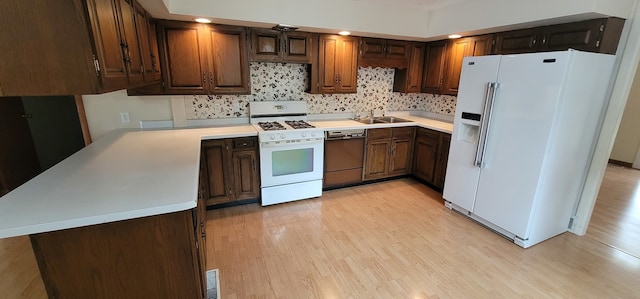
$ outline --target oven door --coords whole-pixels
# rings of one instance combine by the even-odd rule
[[[299,140],[287,142],[266,142],[260,143],[260,159],[261,181],[261,187],[266,187],[317,180],[321,180],[323,175],[323,160],[324,152],[323,139]]]

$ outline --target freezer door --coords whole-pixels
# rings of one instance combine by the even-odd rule
[[[496,82],[501,56],[464,57],[455,117],[444,188],[443,197],[447,200],[469,211],[473,210],[476,194],[476,190],[481,169],[474,165],[478,143],[478,137],[480,126],[479,120],[483,113],[489,82]]]
[[[482,218],[520,237],[525,238],[536,191],[538,187],[545,154],[548,149],[551,129],[557,113],[561,89],[569,58],[569,52],[549,52],[503,56],[500,65],[498,80],[500,85],[495,96],[491,128],[488,133],[484,163],[480,176],[473,213]]]

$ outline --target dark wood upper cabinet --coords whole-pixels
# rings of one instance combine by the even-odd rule
[[[624,24],[624,20],[617,18],[591,20],[543,27],[541,34],[542,38],[540,48],[543,51],[551,51],[568,49],[569,48],[578,50],[614,54],[617,48],[617,44]]]
[[[276,62],[311,63],[312,53],[312,37],[311,33],[305,32],[282,32],[270,29],[253,28],[251,31],[251,61]]]
[[[357,83],[358,39],[354,37],[334,35],[319,35],[318,39],[318,54],[314,63],[310,67],[309,75],[310,77],[309,92],[314,93],[356,93]]]
[[[484,35],[482,36],[478,36],[451,40],[449,43],[449,52],[447,55],[446,69],[443,86],[441,93],[449,95],[457,95],[458,91],[462,66],[463,58],[467,56],[479,56],[489,54],[491,51],[493,35]]]
[[[151,46],[145,39],[143,26],[137,21],[147,13],[133,0],[72,0],[58,2],[54,5],[46,1],[5,1],[0,7],[0,26],[7,29],[0,36],[0,44],[11,45],[3,48],[3,56],[12,58],[5,60],[0,68],[0,91],[3,96],[93,94],[140,86],[144,84],[145,57],[141,53]],[[33,20],[25,23],[24,20]]]
[[[148,22],[148,30],[150,49],[151,62],[152,62],[153,81],[161,81],[162,77],[160,64],[160,60],[158,42],[157,37],[156,22],[149,17],[147,20]]]
[[[209,91],[213,94],[250,94],[249,71],[247,40],[247,35],[245,27],[219,25],[205,25],[206,40],[208,50],[204,52],[207,56],[209,71]]]
[[[410,46],[412,42],[405,41],[370,38],[361,38],[360,41],[359,62],[359,66],[368,67],[380,67],[401,68],[405,68],[407,67],[411,52]]]
[[[417,93],[421,92],[421,87],[424,59],[424,51],[425,43],[413,42],[410,47],[410,57],[408,66],[404,69],[396,69],[394,75],[394,84],[393,91],[409,93]]]
[[[163,21],[158,22],[159,32],[160,58],[162,63],[165,88],[164,93],[171,94],[250,94],[248,54],[245,27],[214,25],[207,25],[189,22],[169,21]]]
[[[104,90],[114,90],[124,88],[128,86],[128,81],[125,54],[123,50],[123,44],[124,38],[120,29],[119,20],[119,11],[117,3],[113,0],[89,0],[87,3],[93,34],[95,40],[97,65],[99,66],[102,84]]]
[[[208,87],[206,81],[208,74],[208,68],[205,56],[206,49],[201,24],[186,22],[163,21],[158,23],[160,54],[160,60],[162,65],[165,88],[165,92],[169,94],[205,94]]]
[[[619,18],[602,18],[597,19],[554,25],[497,33],[496,40],[495,53],[500,54],[506,54],[523,53],[543,51],[558,51],[570,49],[611,54],[615,54],[620,36],[624,25],[624,20]]]
[[[447,41],[438,41],[434,42],[430,42],[425,44],[424,62],[421,92],[437,94],[441,92],[442,86],[444,82],[444,74],[447,50]]]
[[[160,80],[159,78],[155,73],[158,66],[156,61],[157,53],[157,42],[155,36],[155,26],[153,31],[150,30],[150,25],[149,16],[139,3],[135,3],[135,19],[140,51],[143,74],[143,81],[147,84]]]
[[[128,87],[135,87],[140,86],[144,83],[143,76],[143,69],[140,45],[136,28],[136,22],[135,18],[136,14],[133,5],[133,0],[119,0],[121,27],[124,43],[125,61],[127,69],[128,81]]]
[[[529,53],[538,51],[537,50],[538,29],[524,29],[518,30],[498,33],[496,34],[495,53],[500,54]]]

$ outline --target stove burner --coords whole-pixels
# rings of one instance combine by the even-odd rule
[[[316,127],[302,120],[298,120],[296,121],[286,121],[284,122],[293,128],[296,129],[312,128],[314,128]]]
[[[266,131],[275,130],[286,130],[286,128],[280,123],[275,121],[273,122],[258,122],[258,124],[262,129]]]

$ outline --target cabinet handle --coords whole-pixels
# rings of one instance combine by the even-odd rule
[[[286,55],[287,51],[287,41],[288,41],[286,37],[283,37],[283,43],[282,41],[283,47],[283,53],[285,53]]]
[[[214,84],[214,80],[213,73],[214,72],[210,71],[210,84],[213,89]]]
[[[244,147],[245,147],[249,144],[247,142],[243,142],[242,145]]]
[[[207,82],[206,77],[206,72],[203,71],[202,76],[202,82],[203,88],[206,84],[206,80]]]
[[[546,38],[548,37],[544,36],[542,41],[542,45],[545,45],[546,43]]]
[[[252,159],[252,165],[253,171],[255,174],[256,170],[256,161],[255,159],[256,158]]]
[[[337,74],[335,76],[335,84],[338,84],[339,80],[338,78],[339,78]]]

